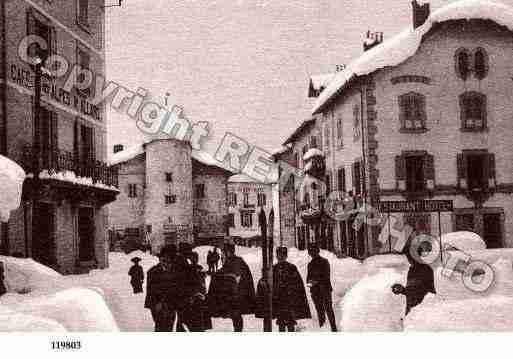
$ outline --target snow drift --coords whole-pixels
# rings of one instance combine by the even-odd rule
[[[3,156],[0,156],[0,185],[2,189],[0,196],[0,222],[7,222],[9,219],[11,211],[18,208],[20,204],[23,182],[26,176],[24,170],[17,164],[11,160]]]

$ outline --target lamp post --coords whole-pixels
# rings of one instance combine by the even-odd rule
[[[259,213],[259,223],[261,231],[262,262],[262,278],[259,284],[261,286],[263,299],[263,328],[264,332],[272,332],[272,316],[271,309],[272,301],[269,300],[272,296],[271,286],[269,279],[271,270],[270,269],[270,264],[269,249],[267,236],[268,232],[267,220],[265,212],[262,207]]]
[[[40,145],[40,138],[41,108],[41,89],[42,69],[46,60],[48,57],[48,51],[37,47],[36,53],[34,58],[35,64],[34,93],[34,130],[33,149],[34,149],[32,154],[33,158],[33,172],[36,179],[39,173]]]

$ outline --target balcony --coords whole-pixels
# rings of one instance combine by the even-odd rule
[[[44,186],[48,192],[48,185],[52,185],[62,191],[62,194],[56,194],[56,197],[74,198],[79,200],[93,196],[101,202],[107,203],[113,201],[118,192],[118,177],[117,168],[109,166],[101,161],[81,160],[68,151],[58,150],[49,151],[44,149],[36,152],[32,146],[25,146],[24,149],[22,163],[25,172],[33,174],[32,178],[29,177],[31,188],[40,190]],[[51,192],[60,192],[55,190]]]

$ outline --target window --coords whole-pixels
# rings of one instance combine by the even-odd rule
[[[475,77],[480,80],[484,79],[486,77],[488,70],[488,57],[486,51],[482,48],[477,48],[474,53],[474,69]]]
[[[328,124],[326,124],[325,131],[325,141],[326,151],[329,152],[330,148],[330,129]]]
[[[469,189],[479,189],[487,187],[487,182],[488,182],[485,178],[485,170],[486,154],[469,154],[467,157],[467,183]]]
[[[234,217],[235,217],[233,213],[229,213],[228,216],[228,224],[229,228],[234,228],[235,226],[235,221]]]
[[[52,54],[55,49],[55,45],[56,35],[54,29],[50,26],[50,22],[45,18],[34,10],[28,10],[27,13],[27,35],[37,35],[45,39],[48,47],[48,53]],[[39,45],[33,43],[28,50],[28,54],[30,57],[35,56],[35,52]]]
[[[311,136],[310,141],[310,148],[317,148],[317,137],[315,136]]]
[[[356,104],[353,108],[353,131],[354,139],[355,141],[359,139],[361,134],[360,113],[360,106]]]
[[[170,172],[166,172],[165,175],[165,181],[168,182],[173,182],[173,180],[172,173]]]
[[[76,63],[84,70],[89,70],[90,66],[90,54],[84,49],[77,45],[76,52]],[[84,95],[88,96],[90,93],[90,87],[83,89],[81,89],[77,88],[78,91]],[[86,76],[82,73],[80,73],[77,79],[79,83],[85,81],[84,77]]]
[[[362,182],[361,163],[356,161],[353,165],[352,171],[353,177],[353,186],[355,195],[358,195],[362,193]]]
[[[245,192],[247,193],[243,193],[243,204],[245,207],[249,206],[249,193]]]
[[[232,207],[237,205],[237,194],[234,192],[230,192],[228,195],[229,206],[233,206]]]
[[[495,155],[492,153],[488,153],[487,150],[464,150],[464,152],[457,155],[458,186],[463,189],[476,190],[480,190],[496,186],[495,163]]]
[[[474,214],[472,213],[464,213],[460,214],[456,214],[455,217],[455,231],[470,231],[474,232],[475,231],[474,226]]]
[[[330,196],[329,195],[331,192],[331,176],[329,172],[325,177],[326,191],[326,196]]]
[[[337,120],[337,145],[340,147],[344,146],[343,145],[343,125],[342,118],[339,117]]]
[[[146,232],[148,233],[152,233],[152,225],[150,224],[151,225],[146,225]]]
[[[167,205],[176,203],[176,195],[165,195],[165,204]]]
[[[195,198],[204,198],[205,196],[205,185],[202,183],[195,185]]]
[[[463,130],[478,131],[484,130],[486,127],[486,96],[480,93],[476,92],[467,92],[460,95],[460,109],[461,125]]]
[[[263,193],[258,193],[257,196],[257,200],[258,206],[265,206],[266,204],[266,195]]]
[[[409,192],[420,192],[424,191],[425,187],[424,168],[424,156],[414,156],[406,156],[405,160],[406,170],[406,190]]]
[[[309,208],[311,204],[310,201],[310,195],[307,191],[306,193],[305,191],[303,201],[305,206]]]
[[[455,62],[456,72],[458,76],[464,80],[466,80],[469,76],[471,69],[471,55],[467,49],[463,48],[461,48],[456,52],[455,57]]]
[[[338,188],[339,191],[344,192],[346,191],[345,174],[345,168],[339,168],[337,172],[337,176]]]
[[[57,114],[41,106],[40,112],[40,116],[35,120],[39,123],[35,123],[36,133],[40,147],[40,157],[42,161],[41,165],[43,169],[51,169],[57,164],[58,140],[58,123]]]
[[[425,99],[424,95],[414,92],[410,92],[399,97],[399,114],[401,126],[401,131],[409,131],[424,130],[426,127],[426,118]]]
[[[88,27],[89,25],[89,0],[77,0],[77,20],[80,25]]]
[[[241,215],[241,223],[242,227],[252,227],[253,225],[253,217],[251,212],[242,212]]]
[[[431,215],[428,213],[409,213],[404,215],[404,222],[409,225],[412,229],[418,233],[424,233],[428,234],[431,233]]]
[[[435,187],[435,175],[434,156],[429,154],[425,151],[405,151],[402,155],[396,156],[395,163],[396,168],[395,169],[396,174],[397,188],[402,191],[406,191],[407,194],[422,195],[427,190],[433,190]]]
[[[137,185],[135,184],[129,184],[128,187],[128,197],[133,198],[137,197]]]

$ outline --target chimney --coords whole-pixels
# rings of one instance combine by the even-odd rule
[[[413,0],[412,2],[413,28],[415,29],[423,25],[429,16],[430,14],[430,4],[426,2],[421,5],[416,1],[418,0]]]
[[[383,32],[370,32],[370,30],[368,30],[366,34],[366,37],[364,41],[363,46],[364,51],[366,51],[383,42]]]
[[[118,152],[123,151],[123,145],[121,144],[117,144],[113,146],[113,153],[117,153]]]

